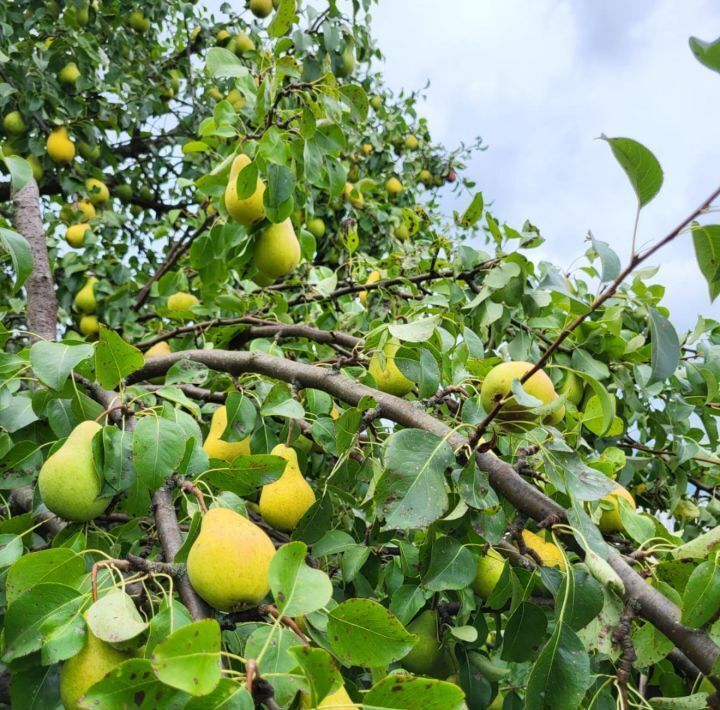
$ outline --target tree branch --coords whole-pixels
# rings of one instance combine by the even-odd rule
[[[447,440],[459,456],[467,451],[468,439],[425,412],[417,408],[414,403],[373,389],[337,372],[256,352],[237,352],[218,350],[191,350],[151,359],[141,370],[130,376],[129,382],[135,382],[163,375],[176,362],[185,358],[202,363],[213,369],[235,375],[251,372],[294,383],[302,387],[320,389],[355,407],[364,395],[376,399],[378,415],[407,427],[422,429]],[[607,561],[624,582],[626,599],[636,599],[642,615],[670,639],[706,674],[712,674],[714,664],[720,655],[720,649],[706,633],[683,626],[680,622],[680,610],[665,597],[652,587],[625,562],[616,550],[609,548]],[[491,486],[518,510],[539,522],[554,514],[560,520],[566,519],[566,510],[522,478],[513,467],[489,452],[476,452],[475,457],[478,467],[487,473]]]
[[[32,177],[25,186],[13,194],[12,198],[14,206],[14,219],[16,230],[28,241],[34,262],[33,269],[25,284],[27,296],[27,325],[31,342],[39,339],[52,340],[56,339],[57,319],[57,299],[48,254],[45,231],[43,228],[38,185]]]

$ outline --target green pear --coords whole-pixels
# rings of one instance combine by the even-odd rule
[[[286,275],[295,269],[301,259],[301,248],[290,219],[287,219],[280,223],[271,225],[264,229],[255,245],[254,256],[254,262],[257,269],[268,276],[275,278]]]
[[[74,85],[81,74],[75,62],[68,62],[58,73],[58,78],[61,83],[67,85]]]
[[[284,458],[288,462],[281,476],[277,481],[263,486],[259,501],[259,511],[265,521],[277,530],[288,532],[292,531],[309,508],[315,503],[316,497],[313,490],[305,479],[299,467],[297,456],[295,450],[283,444],[279,444],[272,449],[271,454]]]
[[[134,10],[129,17],[129,24],[131,28],[140,33],[143,33],[150,29],[150,20],[144,16],[144,13],[140,10]]]
[[[256,605],[269,592],[269,564],[275,552],[274,545],[266,533],[248,519],[227,508],[213,508],[203,516],[200,532],[189,552],[187,560],[187,575],[194,589],[208,604],[221,611],[229,611],[247,604]]]
[[[481,389],[481,401],[485,410],[489,412],[499,400],[511,393],[511,387],[513,380],[520,379],[534,366],[530,363],[522,361],[508,361],[500,364],[491,369],[483,381]],[[514,397],[510,397],[505,403],[497,416],[497,420],[503,422],[506,429],[513,431],[526,431],[538,423],[538,418],[525,407],[517,403]],[[546,373],[541,369],[522,385],[524,391],[547,405],[558,397],[552,382]],[[557,411],[550,415],[551,423],[556,423],[557,412],[561,412],[560,419],[564,414],[564,407],[560,407]]]
[[[133,196],[133,189],[131,185],[124,183],[122,183],[115,186],[113,191],[116,196],[124,203],[132,201]]]
[[[419,174],[419,179],[421,183],[428,187],[432,186],[433,182],[433,177],[431,172],[426,169],[422,169]]]
[[[601,500],[612,505],[611,509],[603,509],[599,523],[599,527],[602,532],[606,534],[614,533],[624,531],[624,526],[620,514],[620,507],[619,498],[625,499],[633,510],[637,507],[634,497],[624,486],[617,485],[617,487]]]
[[[566,395],[566,400],[576,406],[579,406],[583,398],[584,388],[583,380],[572,371],[566,371],[565,379],[561,387],[560,392],[561,395]]]
[[[395,196],[399,194],[404,190],[402,184],[398,178],[392,175],[386,182],[386,190],[390,196]]]
[[[320,218],[311,218],[306,221],[306,226],[308,230],[316,238],[320,238],[324,236],[326,231],[326,226],[324,221]]]
[[[374,95],[370,100],[370,105],[375,111],[379,111],[383,105],[383,101],[382,97],[378,95]]]
[[[401,345],[397,340],[391,339],[386,344],[383,350],[384,356],[384,362],[382,362],[379,352],[374,353],[369,364],[369,372],[373,377],[379,390],[400,397],[404,396],[412,390],[414,383],[405,376],[395,364],[395,355]]]
[[[182,314],[189,311],[193,307],[199,303],[198,298],[192,294],[185,292],[176,292],[168,296],[167,307],[170,314]]]
[[[73,429],[66,441],[44,463],[38,476],[38,487],[43,501],[49,510],[60,517],[70,521],[88,521],[98,516],[106,509],[110,502],[110,498],[98,498],[101,491],[101,481],[96,469],[93,457],[92,442],[94,435],[103,428],[95,421],[83,421]]]
[[[419,141],[417,137],[413,134],[409,134],[405,139],[404,143],[405,147],[409,150],[416,150],[419,146]]]
[[[502,574],[505,563],[504,558],[496,551],[490,548],[486,554],[479,558],[476,571],[476,575],[471,585],[472,589],[482,598],[486,600],[490,597]]]
[[[80,707],[79,700],[93,686],[119,665],[131,657],[129,653],[118,651],[107,643],[96,637],[88,627],[85,645],[76,655],[65,661],[60,672],[59,685],[61,699],[66,710],[75,710]]]
[[[38,182],[41,180],[44,174],[44,169],[42,163],[38,158],[33,155],[30,155],[26,157],[27,162],[30,164],[34,178]]]
[[[255,51],[256,47],[254,42],[250,36],[243,32],[240,32],[234,36],[234,47],[235,53],[241,55],[247,52]]]
[[[439,639],[437,613],[432,610],[425,610],[407,626],[408,631],[419,637],[411,650],[401,661],[404,668],[414,674],[428,676],[443,679],[453,672],[452,663],[448,653],[444,650]]]
[[[214,411],[211,421],[210,429],[203,445],[203,448],[209,457],[230,462],[237,457],[241,455],[250,455],[250,436],[237,442],[228,442],[220,438],[227,427],[227,408],[223,405]]]
[[[80,318],[79,329],[82,334],[87,337],[94,338],[99,332],[99,322],[97,316],[93,314],[85,315]]]
[[[92,276],[87,279],[85,284],[77,293],[73,302],[76,309],[86,314],[90,314],[95,312],[97,307],[97,303],[94,291],[94,287],[98,280],[96,277]]]
[[[272,0],[250,0],[248,5],[251,12],[258,18],[266,18],[273,10],[273,5]]]
[[[237,192],[237,182],[238,176],[243,169],[252,162],[246,154],[240,154],[233,161],[224,195],[225,205],[228,212],[234,220],[243,225],[248,226],[258,223],[266,216],[263,204],[263,197],[265,190],[265,185],[258,176],[255,190],[248,198],[240,199]]]
[[[27,128],[22,116],[19,111],[11,111],[3,117],[3,126],[6,132],[11,135],[20,135],[24,133]]]
[[[340,78],[344,78],[348,76],[353,72],[356,63],[355,56],[353,49],[349,44],[335,62],[334,71],[335,75]]]

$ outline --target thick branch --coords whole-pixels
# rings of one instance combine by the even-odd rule
[[[33,269],[25,284],[27,296],[27,325],[31,340],[54,340],[56,336],[57,310],[57,302],[48,254],[45,232],[43,228],[38,185],[32,178],[25,186],[13,194],[15,229],[28,241],[34,262]]]
[[[174,363],[184,358],[203,363],[213,369],[236,375],[252,372],[293,383],[303,387],[320,389],[355,407],[365,395],[376,399],[378,415],[407,427],[422,429],[445,439],[460,455],[467,450],[468,440],[410,402],[363,385],[337,372],[256,352],[245,352],[192,350],[153,359],[131,376],[130,381],[139,381],[160,376]],[[674,604],[652,587],[623,560],[618,552],[611,548],[608,557],[608,562],[624,582],[626,599],[636,599],[640,607],[640,613],[670,639],[706,674],[711,674],[715,662],[720,655],[720,648],[703,632],[685,627],[680,622],[680,611]],[[566,518],[566,510],[523,479],[511,465],[497,458],[494,454],[476,452],[475,456],[479,468],[487,473],[491,485],[519,511],[539,522],[553,515],[561,520]]]

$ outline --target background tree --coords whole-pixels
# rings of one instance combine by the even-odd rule
[[[668,318],[652,266],[668,241],[691,238],[714,300],[720,285],[720,227],[695,221],[709,211],[720,190],[647,248],[631,243],[627,265],[604,243],[589,237],[581,267],[569,275],[531,257],[543,236],[531,222],[515,228],[495,218],[461,172],[463,159],[482,144],[451,150],[434,144],[412,94],[393,96],[370,66],[380,55],[369,34],[371,0],[347,6],[251,0],[245,10],[223,6],[219,18],[190,2],[26,2],[0,6],[0,106],[4,128],[1,243],[7,255],[0,290],[4,315],[0,423],[4,516],[0,524],[0,572],[4,593],[2,690],[12,707],[238,707],[509,708],[714,705],[720,587],[717,485],[720,325],[707,318],[679,338]],[[639,212],[661,189],[662,171],[655,157],[634,139],[610,138],[607,143],[636,191]],[[437,205],[442,187],[467,194],[467,209],[447,224]],[[717,45],[690,40],[699,61],[718,71]]]

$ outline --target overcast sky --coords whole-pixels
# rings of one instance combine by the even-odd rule
[[[480,134],[490,149],[477,155],[468,169],[497,217],[518,228],[529,218],[548,241],[542,255],[565,267],[583,252],[586,231],[611,244],[625,261],[629,252],[635,206],[634,193],[605,142],[594,140],[599,135],[634,137],[652,150],[665,170],[665,183],[657,199],[642,211],[638,244],[663,236],[694,208],[720,183],[720,76],[697,63],[687,46],[690,34],[709,41],[720,36],[720,4],[715,0],[456,0],[439,4],[436,0],[382,0],[374,12],[373,30],[386,57],[384,73],[391,88],[418,89],[431,81],[422,109],[435,139],[451,146]],[[666,303],[678,328],[691,328],[699,314],[720,319],[720,300],[710,306],[706,284],[696,264],[689,234],[657,255],[663,266],[655,280],[667,286]]]

